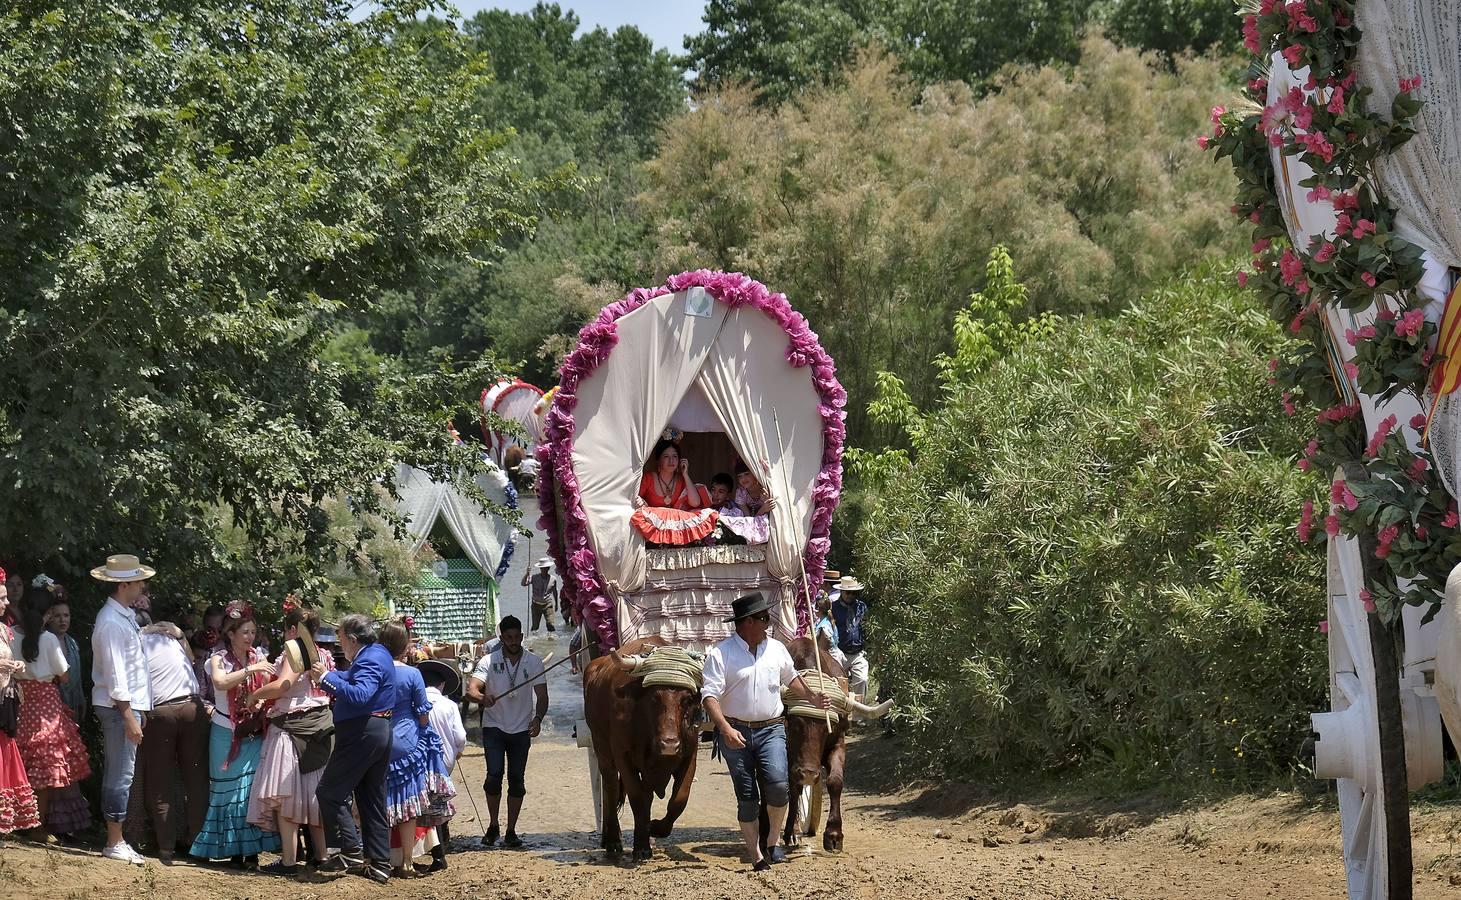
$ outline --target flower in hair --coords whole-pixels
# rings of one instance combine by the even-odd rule
[[[668,427],[662,432],[661,439],[677,444],[683,437],[683,432],[679,429],[672,427]]]
[[[33,580],[31,586],[35,588],[41,588],[49,591],[57,583],[47,575],[43,573],[37,575]]]
[[[251,605],[244,601],[240,600],[229,601],[225,608],[225,614],[229,619],[253,618],[253,613]]]

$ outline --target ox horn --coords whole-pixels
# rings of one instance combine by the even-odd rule
[[[637,672],[644,661],[641,657],[634,657],[626,658],[620,655],[617,649],[610,650],[611,657],[623,672],[631,675]]]
[[[883,717],[893,706],[893,699],[886,700],[875,706],[869,706],[859,701],[849,699],[849,706],[853,712],[865,718],[876,719]]]

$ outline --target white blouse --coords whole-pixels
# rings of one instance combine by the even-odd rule
[[[41,634],[37,659],[27,662],[24,672],[17,673],[17,677],[23,680],[50,681],[67,672],[69,667],[65,655],[64,648],[58,636],[46,629]],[[24,661],[22,646],[24,639],[23,635],[17,631],[11,644],[12,655],[14,659]]]

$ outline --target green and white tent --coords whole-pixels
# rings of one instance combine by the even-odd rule
[[[428,640],[473,640],[494,633],[498,613],[496,572],[512,536],[510,524],[458,490],[451,482],[434,481],[427,472],[402,464],[396,467],[396,484],[400,498],[396,509],[406,520],[414,551],[418,551],[429,541],[442,558],[424,566],[417,584],[418,604],[413,630]],[[513,499],[507,477],[496,467],[476,478],[476,484],[490,500],[508,507]]]

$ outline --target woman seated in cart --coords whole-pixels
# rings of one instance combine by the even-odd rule
[[[677,433],[670,429],[654,446],[635,500],[636,510],[631,521],[649,543],[658,545],[683,546],[699,543],[714,532],[719,519],[719,513],[711,505],[710,493],[704,485],[691,482],[689,476],[689,461],[680,455]]]

